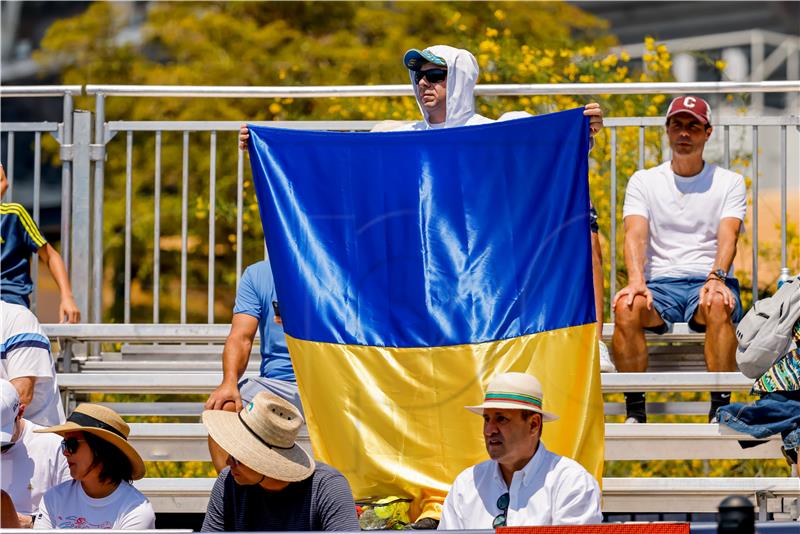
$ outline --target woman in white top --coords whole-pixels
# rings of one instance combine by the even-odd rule
[[[106,529],[130,529],[135,530],[155,528],[155,515],[149,500],[129,483],[142,478],[145,472],[145,466],[140,456],[128,442],[129,427],[116,412],[106,407],[90,404],[81,404],[63,424],[35,431],[54,433],[63,437],[62,450],[67,460],[72,480],[51,488],[43,497],[34,525],[38,529],[83,528]]]

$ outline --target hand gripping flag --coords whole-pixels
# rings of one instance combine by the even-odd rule
[[[546,410],[558,414],[561,420],[544,426],[543,440],[550,450],[576,459],[600,480],[603,462],[603,410],[597,359],[588,207],[588,121],[579,109],[542,116],[484,125],[418,132],[356,133],[316,132],[250,126],[252,171],[285,330],[316,458],[343,471],[358,498],[402,495],[415,499],[413,511],[433,516],[455,477],[464,468],[486,459],[481,419],[462,407],[482,402],[484,385],[497,373],[509,371],[533,372],[543,384]]]

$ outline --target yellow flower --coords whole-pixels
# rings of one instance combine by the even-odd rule
[[[489,60],[489,56],[486,54],[479,54],[478,59],[479,66],[482,68],[486,68],[488,64]]]
[[[554,60],[549,57],[544,57],[540,59],[538,63],[539,67],[546,68],[552,67],[554,64]]]
[[[495,18],[500,21],[503,21],[506,17],[506,15],[504,11],[500,9],[497,9],[494,13]]]
[[[572,53],[569,49],[560,49],[559,52],[559,56],[563,58],[571,57]]]
[[[657,106],[651,105],[647,107],[646,114],[648,116],[653,116],[658,114],[658,111],[656,107]]]
[[[278,76],[280,80],[284,80],[286,77],[286,71],[282,69],[281,69],[278,74]]]
[[[645,38],[644,42],[645,48],[649,50],[653,50],[655,45],[655,39],[649,36]]]
[[[654,60],[655,58],[655,56],[651,54],[647,53],[644,53],[642,57],[643,61],[648,62],[650,62]]]
[[[589,83],[593,82],[593,78],[591,75],[585,74],[580,76],[579,77],[579,81],[582,83]]]
[[[620,57],[622,61],[627,62],[630,60],[630,56],[626,51],[622,51],[620,54]]]
[[[575,75],[577,75],[579,71],[578,70],[577,66],[573,63],[569,63],[569,65],[563,71],[565,75],[569,76],[570,79],[574,79]]]
[[[519,101],[521,105],[526,106],[530,105],[530,98],[526,97],[521,97]]]
[[[584,46],[579,50],[579,54],[583,55],[584,56],[593,56],[596,52],[596,51],[595,47],[591,46]]]
[[[283,110],[282,109],[281,105],[277,103],[271,103],[269,107],[269,111],[274,115],[279,113]]]
[[[488,27],[487,29],[486,27],[485,33],[488,38],[492,38],[497,36],[498,35],[498,31],[496,29]]]
[[[723,60],[720,59],[715,62],[715,68],[719,70],[719,71],[723,71],[727,66],[727,63]]]
[[[669,52],[666,46],[667,45],[661,44],[656,48],[656,51],[660,54],[668,54]]]
[[[612,54],[601,60],[601,65],[602,65],[607,68],[611,68],[616,66],[618,61],[618,59],[616,55]]]
[[[653,103],[656,104],[660,104],[664,102],[666,98],[664,94],[658,94],[653,97],[652,98]]]
[[[480,42],[479,47],[480,52],[487,52],[493,49],[494,48],[494,44],[492,41],[488,40],[483,40],[485,41]]]
[[[545,55],[550,58],[556,57],[555,56],[555,51],[550,49],[546,49],[545,51]]]

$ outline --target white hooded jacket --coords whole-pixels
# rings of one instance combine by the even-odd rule
[[[425,130],[433,128],[445,128],[490,123],[494,121],[475,112],[474,89],[478,79],[479,69],[476,59],[469,51],[444,45],[436,45],[425,49],[446,61],[448,70],[447,81],[446,110],[446,120],[443,126],[430,124],[428,114],[421,101],[418,86],[415,80],[413,71],[409,70],[409,75],[416,99],[424,120],[415,123],[403,125],[394,131],[411,130]]]

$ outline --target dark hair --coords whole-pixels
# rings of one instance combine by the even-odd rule
[[[84,437],[93,454],[92,466],[100,465],[101,469],[99,475],[99,479],[104,482],[109,481],[119,484],[122,480],[130,483],[132,479],[133,467],[130,461],[127,457],[121,450],[111,443],[95,435],[88,432],[84,432]]]

